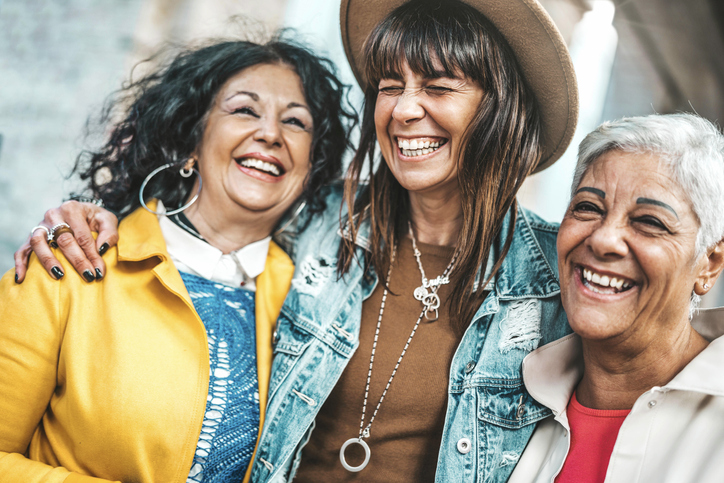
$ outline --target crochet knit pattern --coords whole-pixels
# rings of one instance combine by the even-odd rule
[[[210,378],[205,417],[195,455],[187,483],[242,482],[253,453],[257,437],[259,424],[259,400],[256,358],[255,323],[255,294],[247,290],[226,286],[188,273],[180,272],[197,312],[206,327],[210,358]]]

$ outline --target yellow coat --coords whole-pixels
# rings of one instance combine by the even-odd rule
[[[33,255],[25,282],[15,285],[13,270],[0,279],[0,482],[94,482],[108,480],[129,483],[184,483],[190,470],[204,416],[209,380],[209,354],[204,326],[196,312],[178,272],[170,260],[156,216],[138,208],[119,225],[120,243],[104,256],[108,270],[103,282],[85,282],[59,253],[55,254],[67,269],[63,280],[53,281]],[[271,363],[271,340],[274,325],[294,273],[290,258],[272,242],[264,271],[257,279],[256,311],[260,413],[264,414]]]

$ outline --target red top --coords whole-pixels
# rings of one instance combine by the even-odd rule
[[[567,407],[567,415],[570,427],[571,444],[567,458],[560,473],[555,479],[555,483],[603,483],[605,479],[609,460],[615,444],[619,430],[631,410],[597,410],[584,407],[577,400],[574,392]]]

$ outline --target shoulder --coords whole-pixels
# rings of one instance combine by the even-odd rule
[[[519,221],[530,233],[535,243],[540,249],[547,260],[553,265],[557,266],[557,257],[556,240],[559,228],[559,224],[554,222],[549,222],[533,212],[525,208],[520,207],[518,213]],[[558,267],[554,267],[556,272]]]
[[[326,206],[324,211],[314,214],[306,224],[305,229],[297,234],[294,241],[295,249],[292,253],[295,264],[308,253],[326,253],[335,259],[339,242],[339,236],[342,221],[346,216],[347,211],[344,201],[344,190],[343,181],[339,180],[321,189],[326,191],[324,198]]]

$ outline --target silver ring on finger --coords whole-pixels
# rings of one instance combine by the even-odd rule
[[[38,225],[31,229],[30,236],[32,237],[35,232],[39,229],[45,230],[46,234],[46,239],[49,243],[51,240],[51,230],[47,228],[48,227],[42,225]]]

